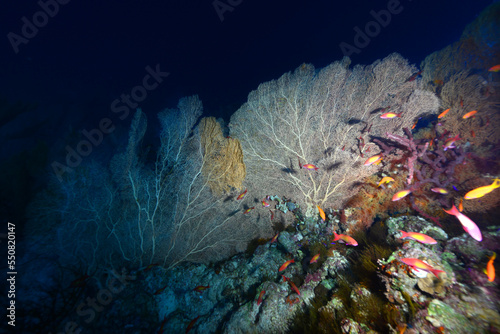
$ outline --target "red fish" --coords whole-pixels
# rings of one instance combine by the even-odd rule
[[[271,215],[271,222],[274,218],[274,214],[272,210],[269,210]]]
[[[312,259],[310,260],[310,264],[315,263],[316,263],[320,256],[319,252],[318,254],[314,255]]]
[[[279,272],[283,271],[284,270],[292,263],[294,263],[294,259],[287,261],[279,268]]]
[[[147,266],[144,270],[146,272],[157,266],[159,266],[159,264],[157,263],[153,263],[155,264],[151,264]]]
[[[85,286],[87,281],[90,277],[90,276],[86,274],[74,280],[70,283],[70,287],[81,287]]]
[[[205,286],[199,285],[201,286],[198,286],[192,290],[200,293],[201,293],[205,290],[211,287],[210,286],[210,285]]]
[[[276,241],[279,235],[279,231],[272,239],[270,243],[272,243]]]
[[[383,114],[379,117],[381,118],[384,119],[390,119],[398,117],[400,118],[402,114],[402,112],[398,114],[393,112],[388,112]]]
[[[168,286],[168,284],[166,285],[165,286],[161,288],[156,291],[155,291],[154,295],[157,295],[162,293]]]
[[[415,232],[407,232],[400,230],[401,234],[403,235],[399,238],[402,239],[411,239],[419,242],[425,244],[437,244],[436,240],[424,234],[419,233]]]
[[[244,198],[247,192],[247,189],[245,189],[245,191],[238,196],[237,199],[238,200],[240,200]]]
[[[168,319],[169,318],[165,317],[161,324],[159,329],[157,333],[158,334],[163,334],[164,332],[164,327]]]
[[[382,154],[378,154],[378,155],[373,156],[369,158],[365,161],[364,165],[367,166],[374,164],[381,161],[382,159]]]
[[[446,140],[444,145],[443,146],[444,150],[446,151],[446,150],[451,148],[455,148],[454,143],[459,140],[461,139],[458,134],[454,137],[450,138]]]
[[[255,207],[251,207],[247,209],[243,212],[243,214],[247,214],[254,209],[255,209]]]
[[[423,261],[415,258],[403,258],[399,260],[411,267],[418,270],[422,270],[433,273],[435,276],[439,278],[438,274],[445,272],[442,270],[435,269]]]
[[[261,201],[263,207],[268,207],[271,205],[267,202],[266,202],[265,198],[263,201],[262,199],[262,203]]]
[[[263,295],[264,295],[266,291],[264,290],[262,290],[259,295],[257,302],[257,305],[260,305],[262,302]]]
[[[490,68],[489,69],[488,71],[493,72],[499,72],[500,70],[500,65],[496,65]]]
[[[334,232],[333,231],[334,237],[333,242],[338,241],[346,243],[346,245],[357,246],[359,246],[358,245],[357,241],[353,238],[347,235],[342,234],[338,234]]]
[[[408,190],[403,190],[398,192],[392,197],[392,201],[397,201],[403,198],[412,192],[411,191],[411,190],[406,189]]]
[[[290,280],[292,279],[285,277],[287,276],[282,275],[283,279],[289,283],[293,291],[294,290],[299,296],[300,294],[300,292],[296,285]]]
[[[463,214],[459,212],[455,206],[454,207],[454,204],[450,210],[446,210],[442,209],[447,213],[453,215],[459,220],[463,227],[465,231],[471,235],[471,237],[478,241],[482,241],[482,235],[479,229],[475,223],[469,218]]]
[[[406,80],[409,82],[414,81],[420,74],[421,76],[422,70],[419,71],[415,73]]]
[[[302,168],[309,170],[318,170],[319,168],[312,164],[304,164],[303,163]]]
[[[188,333],[193,327],[196,322],[200,317],[201,316],[198,316],[190,322],[186,329],[185,333]]]

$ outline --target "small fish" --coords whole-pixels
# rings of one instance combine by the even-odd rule
[[[458,208],[459,212],[463,212],[464,208],[463,207],[463,198],[460,198],[459,204]]]
[[[262,199],[262,203],[261,201],[263,207],[268,207],[271,205],[267,202],[266,202],[265,198],[263,201]]]
[[[186,329],[185,333],[187,334],[193,327],[196,322],[200,317],[201,316],[198,316],[190,322]]]
[[[496,257],[496,253],[493,253],[488,262],[486,268],[486,273],[488,277],[488,281],[493,282],[495,278],[495,269],[493,263]]]
[[[460,106],[463,107],[464,106],[464,102],[462,96],[460,99]]]
[[[369,158],[365,161],[364,165],[367,166],[371,165],[382,160],[382,154],[378,154],[378,155],[373,156]]]
[[[436,193],[443,194],[448,194],[448,191],[446,189],[440,188],[433,188],[430,190]]]
[[[480,187],[470,191],[463,197],[468,200],[482,197],[495,189],[500,187],[500,179],[495,179],[491,185],[485,186]]]
[[[458,134],[454,137],[450,138],[446,140],[444,145],[443,146],[444,150],[446,151],[448,149],[453,148],[457,148],[454,145],[455,142],[461,139]]]
[[[292,263],[294,263],[294,259],[287,261],[279,268],[279,272],[283,271],[284,270]]]
[[[403,235],[399,238],[402,239],[411,239],[419,242],[425,244],[437,244],[436,240],[424,234],[415,232],[407,232],[400,230],[401,234]]]
[[[245,189],[245,191],[238,196],[237,199],[238,200],[240,200],[244,198],[247,192],[247,189]]]
[[[470,132],[472,137],[475,138],[475,134],[474,130],[471,130]]]
[[[412,192],[410,191],[412,190],[402,190],[398,192],[392,197],[392,201],[397,201],[403,198]]]
[[[287,281],[290,285],[293,291],[294,290],[299,296],[300,294],[300,292],[296,285],[292,282],[290,278],[288,278],[283,275],[282,276],[284,281]]]
[[[434,84],[438,86],[440,86],[444,85],[444,84],[443,80],[441,80],[437,79],[433,81]]]
[[[270,211],[271,218],[271,222],[274,218],[274,214],[272,210],[268,210]]]
[[[463,214],[459,212],[455,206],[453,205],[451,209],[447,210],[443,209],[447,214],[454,215],[459,220],[463,227],[465,231],[471,235],[471,237],[478,241],[482,241],[482,235],[479,229],[475,223],[469,218]]]
[[[243,212],[243,214],[247,214],[254,209],[255,209],[255,207],[251,207],[247,209]]]
[[[314,255],[312,259],[310,260],[310,264],[315,263],[316,263],[320,256],[319,252],[318,254]]]
[[[488,69],[488,71],[493,72],[499,72],[500,70],[500,65],[496,65]]]
[[[319,205],[317,205],[318,210],[321,218],[322,218],[323,221],[326,221],[326,217],[325,212],[321,209]]]
[[[334,232],[333,231],[334,237],[333,242],[337,241],[346,243],[346,245],[357,246],[359,246],[358,245],[357,241],[353,238],[347,235],[341,234],[337,234]]]
[[[319,168],[312,164],[304,164],[303,163],[302,168],[309,170],[318,170]]]
[[[474,111],[471,111],[462,116],[463,119],[465,119],[469,118],[473,116],[477,113],[477,110],[472,110]]]
[[[168,284],[163,287],[155,291],[154,295],[158,295],[162,293],[168,286]]]
[[[420,74],[421,76],[422,70],[419,71],[415,73],[406,80],[409,82],[414,81]]]
[[[149,265],[143,270],[146,272],[157,266],[159,266],[159,265],[158,263],[154,263]]]
[[[434,268],[423,261],[415,258],[403,258],[399,260],[411,267],[418,270],[422,270],[433,273],[435,276],[439,278],[438,274],[445,272],[442,270],[434,269]]]
[[[257,302],[258,307],[262,302],[263,295],[264,295],[266,291],[264,290],[262,290],[259,295]]]
[[[279,235],[279,231],[272,239],[270,243],[272,243],[276,241]]]
[[[382,114],[380,117],[380,118],[385,119],[390,119],[398,117],[401,117],[402,113],[402,112],[398,114],[393,112],[389,112]]]
[[[418,122],[418,121],[419,120],[415,121],[413,125],[411,127],[412,130],[415,128]]]
[[[210,286],[210,285],[205,286],[199,285],[201,286],[198,286],[192,290],[200,293],[201,293],[205,290],[211,287]]]
[[[164,317],[164,318],[157,333],[158,334],[163,334],[164,332],[164,327],[167,322],[168,318],[166,317]]]
[[[387,176],[385,178],[384,176],[378,184],[378,188],[379,187],[384,183],[388,183],[395,180],[391,177]]]
[[[444,117],[450,110],[452,108],[449,108],[443,111],[443,112],[439,114],[437,118],[439,119]]]
[[[70,287],[74,288],[77,287],[81,287],[85,286],[87,281],[90,277],[90,276],[86,274],[74,280],[70,283]]]

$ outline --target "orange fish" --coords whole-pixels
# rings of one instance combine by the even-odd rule
[[[459,207],[458,205],[459,212],[463,212],[463,198],[460,198]]]
[[[259,295],[257,302],[257,305],[260,305],[262,302],[263,295],[264,295],[266,291],[264,290],[262,290]]]
[[[193,291],[200,292],[200,293],[209,288],[211,287],[209,285],[205,286],[200,285],[193,289]]]
[[[434,269],[434,268],[423,261],[415,258],[403,258],[399,260],[411,267],[418,270],[422,270],[433,273],[435,276],[439,278],[438,274],[445,272],[442,270]]]
[[[358,245],[357,241],[353,238],[347,235],[341,234],[337,234],[334,232],[333,231],[334,237],[333,242],[337,241],[346,243],[346,245],[358,246]]]
[[[413,130],[416,126],[418,124],[418,120],[412,125],[411,129]]]
[[[238,200],[240,200],[244,198],[247,192],[247,189],[245,189],[245,191],[238,196],[237,199]]]
[[[444,194],[448,194],[448,191],[446,189],[440,188],[433,188],[430,190],[436,193]]]
[[[190,322],[186,329],[185,333],[187,334],[193,327],[196,322],[200,317],[201,316],[198,316]]]
[[[323,221],[326,221],[326,217],[325,212],[321,209],[319,205],[317,205],[318,210],[321,218],[322,218]]]
[[[496,257],[496,253],[493,253],[493,254],[487,264],[486,269],[486,273],[488,277],[488,281],[493,282],[495,278],[495,269],[493,263]]]
[[[382,160],[382,154],[378,154],[378,155],[373,156],[366,160],[364,164],[366,166],[368,166],[378,162]]]
[[[304,164],[303,163],[302,168],[309,170],[318,170],[319,168],[312,164]]]
[[[450,108],[447,109],[443,111],[443,112],[438,115],[438,117],[439,119],[445,116],[450,110]]]
[[[403,198],[412,192],[410,191],[412,190],[402,190],[398,192],[392,197],[392,201],[397,201]]]
[[[453,148],[457,148],[454,145],[455,142],[461,139],[458,134],[454,137],[450,138],[446,140],[444,145],[443,146],[444,150],[446,151],[448,149]]]
[[[398,117],[401,117],[402,113],[402,112],[398,114],[393,112],[389,112],[382,114],[380,117],[380,118],[385,119],[390,119]]]
[[[496,65],[490,68],[489,69],[488,71],[493,72],[499,72],[500,70],[500,65]]]
[[[451,209],[449,210],[443,210],[447,213],[451,215],[454,215],[459,220],[463,227],[466,232],[474,239],[478,241],[482,241],[482,235],[479,229],[475,223],[469,218],[463,214],[459,212],[455,206],[453,205]]]
[[[399,238],[402,239],[411,239],[419,242],[425,244],[437,244],[436,240],[424,234],[419,233],[415,232],[407,232],[400,230],[401,234],[403,235]]]
[[[310,264],[315,263],[316,263],[320,256],[319,252],[318,254],[314,255],[312,259],[310,260]]]
[[[292,263],[294,263],[294,259],[287,261],[279,268],[279,272],[283,271],[284,270]]]
[[[464,105],[464,103],[463,98],[460,98],[460,106],[463,107]]]
[[[474,130],[470,130],[472,131],[470,132],[472,137],[475,138],[475,134]]]
[[[463,197],[468,200],[482,197],[495,189],[500,187],[500,179],[494,179],[493,183],[491,185],[485,186],[480,187],[470,191]]]
[[[292,282],[290,278],[288,278],[283,275],[282,274],[283,279],[289,283],[293,291],[294,290],[299,296],[300,294],[300,292],[296,285]]]
[[[254,209],[255,209],[255,207],[251,207],[247,209],[243,212],[243,214],[247,214]]]
[[[469,118],[473,116],[477,113],[477,110],[472,110],[474,111],[471,111],[462,116],[463,119],[465,119]]]
[[[272,239],[270,243],[272,243],[276,241],[279,235],[279,231]]]
[[[388,183],[392,181],[393,181],[395,180],[391,177],[386,176],[385,178],[384,176],[378,184],[378,188],[379,187],[384,183]]]

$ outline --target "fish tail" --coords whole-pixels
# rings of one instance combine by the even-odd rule
[[[436,269],[432,269],[431,272],[438,278],[439,278],[439,274],[442,273],[446,272],[445,271]]]
[[[407,234],[405,231],[399,230],[402,234],[403,235],[399,238],[401,239],[403,239],[409,236]]]
[[[494,251],[493,254],[490,259],[491,260],[495,260],[496,258],[496,254]]]
[[[495,179],[492,185],[493,189],[500,187],[500,179]]]
[[[446,213],[457,216],[458,214],[459,216],[459,212],[455,206],[456,205],[452,205],[452,208],[449,210],[442,209],[446,212]]]
[[[333,230],[334,237],[333,241],[336,241],[340,239],[340,236],[334,231]]]

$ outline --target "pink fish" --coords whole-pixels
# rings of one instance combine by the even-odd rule
[[[447,213],[456,216],[462,225],[465,231],[471,235],[471,237],[478,241],[482,241],[482,235],[479,229],[475,223],[469,218],[457,210],[457,208],[453,205],[451,209],[450,210],[446,210],[442,209]]]
[[[397,201],[403,198],[409,194],[410,192],[411,194],[411,190],[403,190],[398,192],[392,197],[392,201]]]
[[[334,237],[333,241],[340,241],[346,243],[346,245],[358,246],[356,245],[358,245],[357,241],[353,238],[347,235],[341,234],[337,234],[334,232],[333,231]]]
[[[436,193],[444,194],[448,194],[448,191],[446,189],[440,188],[433,188],[430,190]]]
[[[402,113],[402,112],[398,114],[399,113],[390,112],[389,112],[382,114],[380,117],[380,118],[385,119],[390,119],[398,117],[401,117]]]
[[[424,234],[419,233],[415,232],[407,232],[400,230],[401,234],[403,235],[399,238],[402,239],[411,239],[419,242],[425,244],[436,244],[437,242],[436,240]]]
[[[309,170],[318,170],[319,168],[312,164],[304,164],[303,163],[302,168]]]
[[[442,270],[435,269],[423,261],[415,258],[403,258],[399,260],[411,267],[418,270],[422,270],[433,273],[435,276],[439,278],[438,274],[445,272]]]

